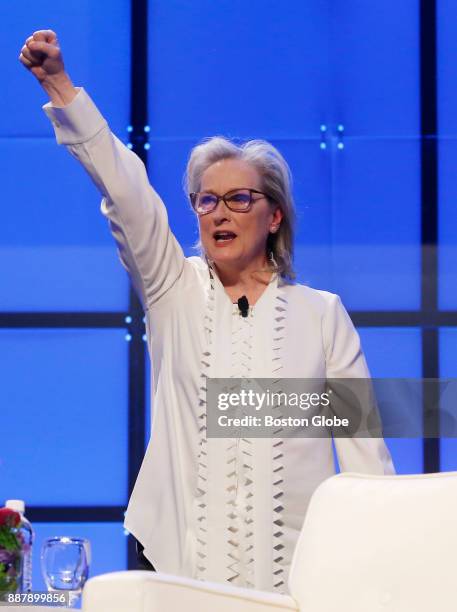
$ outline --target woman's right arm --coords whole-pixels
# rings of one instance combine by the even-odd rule
[[[25,42],[19,59],[36,77],[51,99],[43,108],[53,124],[58,143],[65,145],[72,155],[80,161],[103,196],[102,211],[109,221],[111,230],[118,245],[121,261],[128,271],[145,309],[165,295],[173,286],[182,273],[185,259],[181,249],[169,228],[166,210],[161,200],[149,183],[143,162],[111,132],[106,122],[86,92],[80,88],[75,88],[65,71],[59,46],[54,32],[45,30],[37,32]]]

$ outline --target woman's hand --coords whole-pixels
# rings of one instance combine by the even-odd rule
[[[70,103],[77,93],[77,92],[65,70],[63,59],[56,33],[51,30],[40,30],[33,33],[33,35],[27,38],[19,56],[19,60],[37,79],[45,91],[49,94],[50,98],[54,105],[59,106],[64,106]]]

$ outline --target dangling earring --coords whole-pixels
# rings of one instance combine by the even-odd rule
[[[278,230],[279,226],[277,225],[272,225],[270,229],[270,233],[274,233]]]

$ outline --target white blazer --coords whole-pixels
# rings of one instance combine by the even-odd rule
[[[148,344],[152,366],[152,436],[128,508],[124,525],[145,546],[145,554],[159,571],[269,590],[287,591],[287,578],[292,554],[311,495],[318,484],[336,472],[331,438],[240,439],[210,438],[206,436],[206,380],[216,377],[274,378],[279,382],[285,378],[368,378],[369,374],[356,331],[338,296],[301,285],[287,285],[275,276],[246,319],[239,316],[217,276],[200,257],[185,258],[168,224],[166,208],[150,184],[142,161],[115,137],[88,95],[81,87],[75,99],[65,108],[54,108],[50,102],[42,108],[53,123],[58,144],[64,144],[86,169],[103,196],[101,207],[117,243],[121,261],[127,270],[145,309]],[[382,438],[336,438],[334,442],[341,470],[379,474],[394,473],[391,457]]]

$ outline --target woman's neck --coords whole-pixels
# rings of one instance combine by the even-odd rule
[[[247,289],[252,288],[260,284],[267,284],[271,278],[272,274],[272,270],[266,259],[261,264],[240,270],[239,268],[227,266],[220,266],[213,261],[213,265],[223,286],[227,288],[236,287],[241,287]]]
[[[213,263],[219,278],[227,293],[234,303],[243,295],[247,296],[249,302],[252,306],[263,292],[271,280],[273,273],[266,260],[263,268],[257,267],[249,270],[229,269],[225,267],[222,270],[217,264]]]

